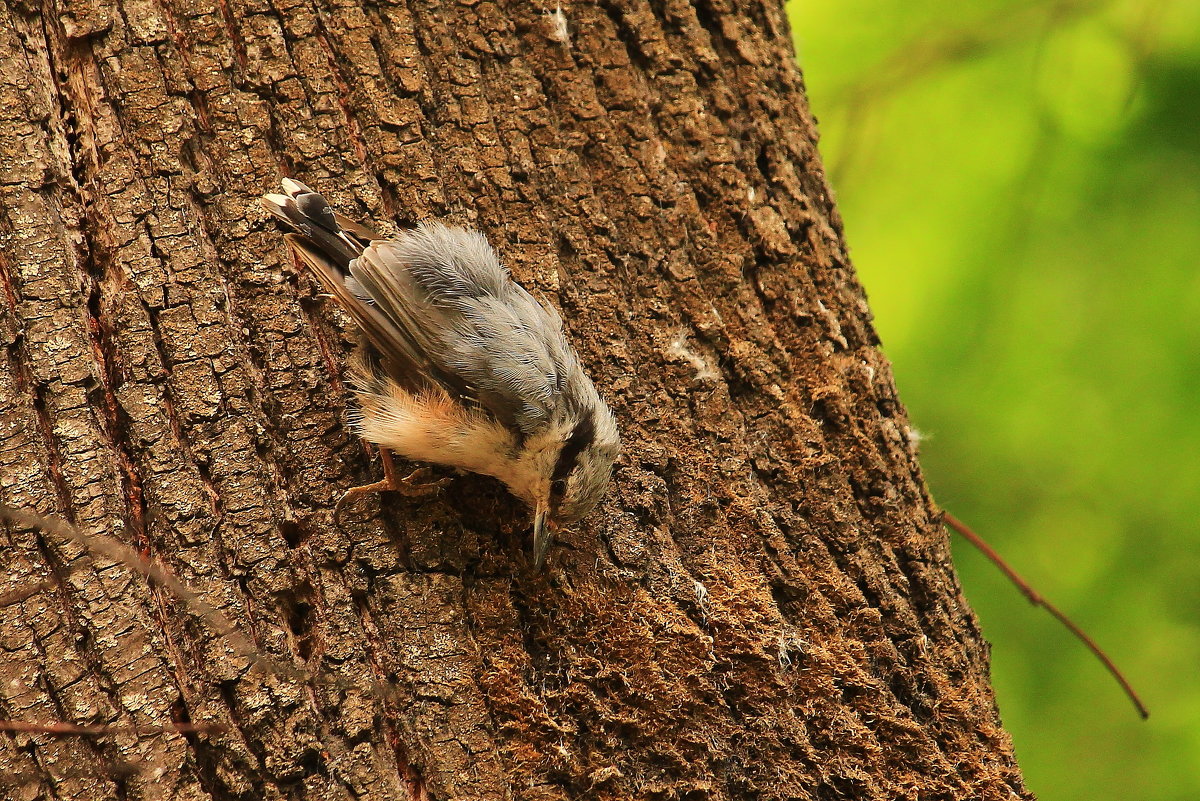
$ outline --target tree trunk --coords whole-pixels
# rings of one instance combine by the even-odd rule
[[[176,576],[255,644],[257,659],[160,581],[37,526],[10,524],[0,554],[0,716],[11,721],[103,725],[100,737],[0,734],[0,795],[7,798],[924,799],[1027,797],[988,684],[987,648],[960,591],[937,510],[924,489],[913,435],[871,326],[819,160],[784,13],[778,2],[582,2],[554,8],[516,0],[280,3],[209,0],[11,0],[0,25],[0,275],[3,279],[0,458],[4,503],[65,518],[93,542],[115,537]],[[529,513],[492,479],[457,475],[437,498],[363,500],[339,527],[329,513],[336,497],[380,470],[343,422],[351,398],[341,379],[353,328],[293,266],[274,227],[253,201],[286,174],[323,191],[344,215],[405,225],[435,217],[483,229],[519,280],[558,307],[589,371],[620,418],[625,449],[602,507],[559,539],[544,575],[529,570]],[[217,728],[181,734],[172,722]]]

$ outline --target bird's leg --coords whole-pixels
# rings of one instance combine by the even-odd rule
[[[397,485],[391,488],[407,497],[424,497],[437,492],[442,487],[452,482],[450,478],[432,479],[433,473],[430,467],[424,466],[414,470],[403,478],[398,480]]]
[[[389,449],[380,446],[379,450],[385,478],[380,481],[350,489],[341,496],[334,506],[333,517],[335,522],[339,522],[345,504],[359,497],[373,492],[396,491],[408,497],[423,497],[436,492],[451,479],[445,478],[433,481],[422,481],[433,474],[429,467],[418,468],[407,476],[399,478]]]

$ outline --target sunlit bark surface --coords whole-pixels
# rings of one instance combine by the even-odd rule
[[[1028,797],[992,701],[985,645],[956,581],[937,511],[923,487],[913,438],[851,265],[821,166],[784,15],[777,3],[330,2],[10,2],[0,19],[0,470],[4,503],[64,517],[90,538],[115,538],[171,572],[236,625],[263,657],[242,654],[205,616],[131,567],[27,526],[9,525],[0,550],[0,719],[113,726],[100,737],[0,733],[0,794],[7,798],[128,799],[958,799]],[[354,335],[345,317],[318,298],[253,200],[287,174],[322,190],[345,215],[400,225],[437,217],[485,230],[519,280],[559,309],[589,371],[618,414],[626,447],[606,501],[584,524],[561,534],[544,575],[529,570],[529,514],[492,479],[459,475],[435,498],[365,500],[337,527],[329,514],[336,497],[380,471],[344,422],[351,397],[341,378]],[[173,721],[221,728],[197,734],[171,731]]]

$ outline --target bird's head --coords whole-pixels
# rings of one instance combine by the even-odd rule
[[[608,407],[602,404],[572,415],[548,433],[545,445],[535,458],[538,479],[533,488],[531,503],[534,508],[534,555],[536,570],[542,568],[555,528],[571,525],[586,516],[598,503],[609,483],[613,464],[620,452],[620,443],[615,420]]]

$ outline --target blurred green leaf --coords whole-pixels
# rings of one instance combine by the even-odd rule
[[[1200,3],[1194,0],[980,3],[794,0],[790,8],[799,56],[851,248],[914,425],[933,436],[923,447],[922,463],[938,501],[987,537],[1046,595],[1091,632],[1143,692],[1154,714],[1142,724],[1103,669],[1047,615],[1033,608],[981,557],[956,540],[955,555],[968,595],[993,645],[994,679],[1001,710],[1031,788],[1044,799],[1189,801],[1200,797],[1200,524],[1200,268]]]

